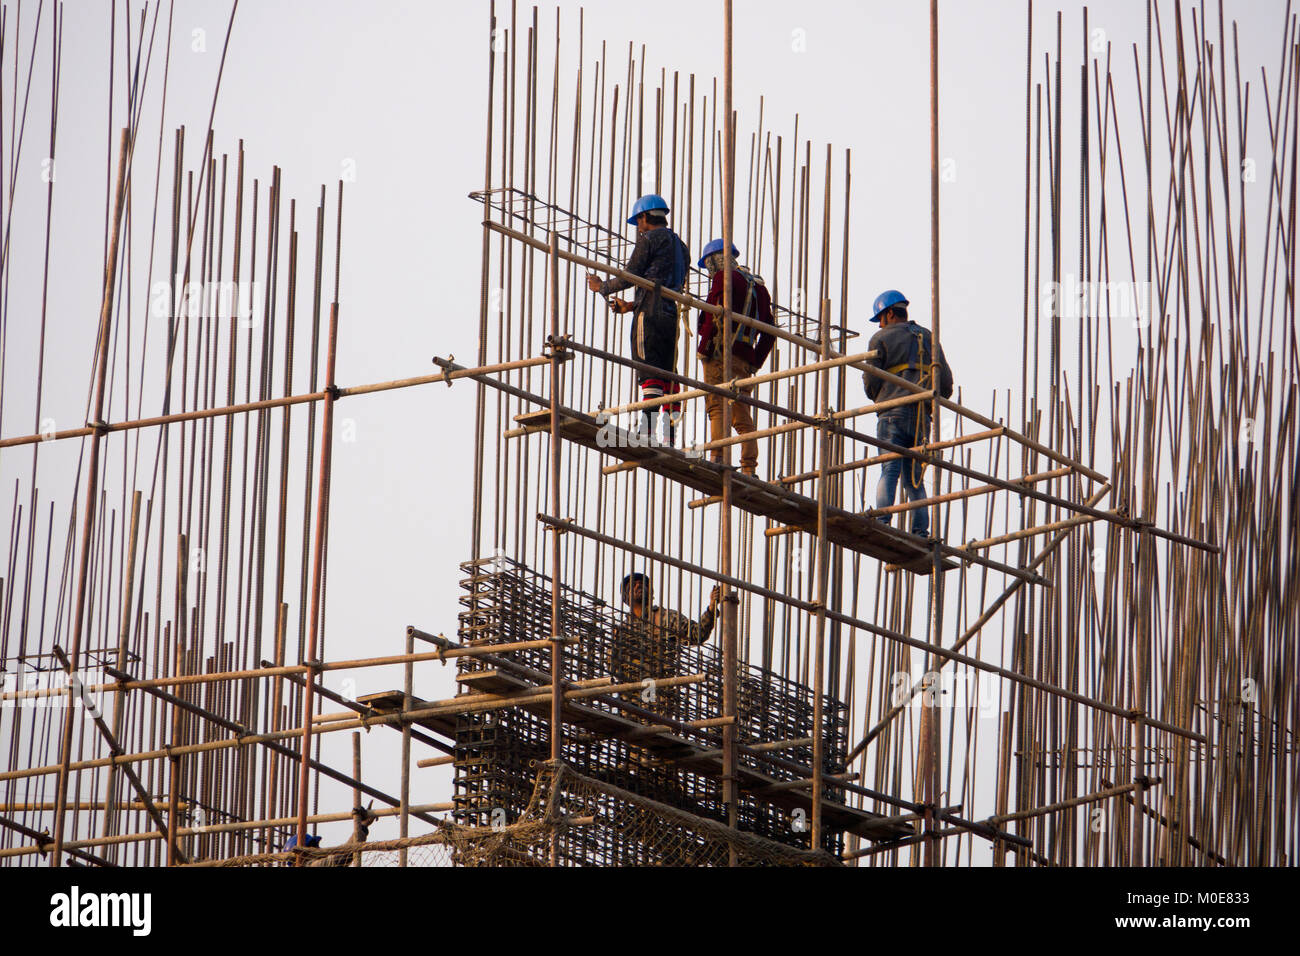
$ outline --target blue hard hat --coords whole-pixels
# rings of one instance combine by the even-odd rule
[[[647,194],[637,200],[633,207],[631,216],[627,220],[628,224],[635,224],[639,215],[647,212],[659,210],[666,213],[670,210],[664,198],[657,194]]]
[[[708,257],[721,251],[724,247],[724,240],[721,238],[717,238],[710,241],[704,248],[701,256],[697,263],[700,268],[705,268],[705,262]],[[739,251],[734,244],[730,247],[733,258],[739,257]]]
[[[901,292],[894,290],[885,290],[875,300],[873,306],[873,315],[869,321],[878,323],[883,312],[894,306],[908,306],[908,301]]]
[[[321,842],[321,836],[309,834],[305,840],[305,846],[309,848],[316,848],[320,846]],[[296,835],[290,837],[285,846],[286,851],[295,848],[297,844]]]

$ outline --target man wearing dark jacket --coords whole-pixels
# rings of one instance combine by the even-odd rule
[[[930,331],[907,319],[908,301],[897,290],[887,290],[875,300],[873,322],[880,322],[881,328],[871,339],[868,347],[877,353],[868,363],[925,388],[930,389],[931,341]],[[897,445],[915,448],[926,443],[930,429],[929,402],[912,402],[878,413],[878,438]],[[906,500],[915,501],[926,498],[923,480],[925,465],[913,459],[897,458],[884,463],[877,490],[876,508],[881,509],[894,505],[900,473]],[[915,393],[864,371],[865,392],[873,402],[881,402]],[[953,391],[952,373],[940,346],[938,353],[938,380],[934,385],[941,397],[950,398]],[[924,538],[928,532],[928,509],[920,507],[911,510],[911,531]],[[880,518],[888,524],[889,516]]]
[[[773,322],[770,296],[761,278],[741,268],[737,263],[738,250],[732,245],[730,256],[726,256],[722,239],[714,239],[704,249],[699,265],[711,274],[711,285],[707,300],[711,305],[722,305],[724,296],[724,267],[730,262],[732,311],[758,320],[770,326]],[[775,342],[775,335],[733,321],[731,329],[731,380],[752,377],[765,362]],[[699,343],[697,351],[702,359],[705,384],[720,385],[726,373],[721,321],[711,313],[701,311],[698,322]],[[723,438],[723,397],[710,393],[705,400],[712,442]],[[731,401],[731,425],[738,435],[756,431],[749,404],[738,401]],[[757,472],[758,440],[748,439],[742,443],[741,468],[743,473],[753,475]],[[711,449],[711,459],[716,462],[730,461],[729,447]],[[738,394],[749,396],[753,391],[753,385],[738,387]]]
[[[650,194],[637,199],[627,223],[636,223],[638,237],[633,253],[625,267],[626,271],[655,283],[664,289],[680,293],[684,290],[689,253],[684,243],[667,225],[668,206],[661,196]],[[634,360],[671,373],[676,371],[676,348],[677,306],[672,299],[659,295],[658,290],[638,287],[632,303],[616,298],[609,299],[609,306],[616,313],[634,312],[631,333],[632,356]],[[638,370],[637,378],[643,401],[679,391],[677,383]],[[596,275],[588,275],[588,284],[591,291],[607,296],[632,287],[632,283],[618,277],[612,277],[602,282]],[[666,442],[671,445],[675,442],[675,416],[680,407],[674,403],[666,408]],[[657,409],[646,409],[640,418],[641,434],[653,437]]]

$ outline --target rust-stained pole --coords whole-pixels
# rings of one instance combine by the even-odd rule
[[[188,603],[186,584],[188,576],[188,551],[187,536],[182,534],[178,536],[176,572],[176,601],[175,642],[173,654],[173,672],[179,676],[184,669],[184,662],[187,652],[186,610]],[[179,846],[179,790],[183,783],[182,764],[182,754],[174,753],[168,760],[169,783],[168,828],[170,835],[166,847],[166,865],[170,867],[185,861]],[[183,709],[173,704],[171,720],[171,744],[173,748],[185,743],[181,736]]]
[[[90,426],[97,426],[103,416],[110,345],[110,331],[119,248],[119,241],[131,144],[129,129],[123,129],[120,136],[119,156],[114,211],[102,292],[98,339],[94,409]],[[89,563],[98,494],[101,443],[102,433],[97,427],[92,436],[87,476],[86,493],[78,572],[77,597],[72,639],[68,654],[70,675],[76,675],[88,608]],[[75,706],[73,698],[75,681],[69,680],[60,745],[60,769],[56,791],[53,843],[51,866],[60,866],[64,837],[64,820],[68,790]]]
[[[133,494],[127,560],[123,578],[123,593],[119,641],[114,665],[120,670],[124,666],[132,618],[130,611],[133,601],[134,570],[136,565],[140,507],[143,493],[137,489]],[[111,767],[107,776],[106,799],[106,811],[104,817],[102,835],[108,836],[115,827],[117,768]],[[112,732],[115,739],[121,739],[124,716],[124,696],[122,692],[114,693]]]
[[[931,410],[932,443],[940,441],[940,399],[938,385],[940,336],[939,203],[938,102],[938,0],[930,0],[929,25],[930,41],[931,265],[931,316],[930,383],[934,393]],[[924,776],[922,801],[926,806],[924,828],[927,834],[933,835],[935,831],[934,811],[940,790],[939,734],[940,722],[934,708],[927,706],[923,716],[926,732],[921,736],[926,758],[919,762]],[[932,618],[931,641],[937,646],[941,640],[943,578],[939,545],[941,509],[937,501],[931,505],[930,534],[936,542],[932,549],[934,568],[929,580],[930,610]],[[938,865],[937,838],[924,841],[924,859],[927,866]],[[934,497],[939,496],[940,470],[932,469],[934,480]],[[935,661],[932,655],[926,655],[926,673],[935,670]],[[933,700],[933,694],[926,697],[927,704]]]
[[[483,444],[487,388],[480,382],[475,389],[475,429],[473,465],[473,480],[474,496],[471,521],[471,560],[477,560],[480,553],[484,442]],[[484,191],[490,191],[492,179],[493,119],[496,50],[496,28],[495,0],[489,5],[488,57],[489,61],[487,99],[484,168]],[[484,365],[488,346],[488,318],[491,298],[490,287],[490,231],[485,223],[482,237],[481,259],[479,326],[477,364]]]
[[[331,303],[326,361],[326,397],[324,401],[321,446],[321,468],[318,483],[312,582],[310,601],[310,627],[304,662],[309,668],[303,694],[302,724],[303,728],[298,787],[298,810],[297,847],[304,847],[306,839],[308,794],[308,770],[311,765],[311,749],[313,738],[311,718],[317,674],[315,668],[320,636],[323,567],[325,555],[325,525],[327,520],[332,458],[332,435],[335,398],[335,371],[339,304],[337,292],[337,255],[335,300]],[[341,221],[343,184],[341,179],[338,185],[338,230],[341,237]]]
[[[410,793],[411,723],[404,721],[402,725],[400,800],[399,838],[404,839],[408,836],[409,821]],[[405,652],[408,658],[404,666],[403,713],[412,710],[413,680],[413,662],[409,657],[414,654],[414,636],[408,628],[405,639],[406,643]],[[399,851],[399,867],[407,866],[407,850],[403,846]],[[359,780],[359,774],[354,774]]]
[[[550,380],[550,410],[549,491],[552,514],[560,514],[560,470],[561,440],[559,431],[562,361],[557,343],[559,336],[559,310],[558,235],[553,230],[549,236],[550,254],[548,258],[550,293],[550,339],[551,357]],[[560,528],[548,528],[550,535],[551,599],[551,698],[550,759],[554,762],[561,759],[563,697],[561,691],[562,654],[563,650],[560,611],[561,564]],[[559,861],[558,838],[560,832],[556,828],[551,835],[550,864],[557,867]]]
[[[362,814],[361,793],[359,783],[361,776],[361,734],[358,730],[351,733],[352,745],[353,770],[352,774],[354,782],[353,793],[353,833],[352,842],[359,843]],[[354,855],[351,865],[355,867],[361,867],[361,852],[357,851]],[[402,806],[402,811],[404,818],[409,812],[409,804]],[[410,725],[404,725],[404,729]],[[403,797],[405,804],[405,793]]]
[[[824,796],[825,727],[823,691],[825,683],[826,613],[830,593],[829,578],[830,571],[827,515],[829,500],[831,437],[828,428],[832,421],[829,393],[830,371],[827,363],[830,353],[830,299],[826,297],[831,225],[832,147],[828,143],[826,153],[823,214],[820,317],[821,368],[818,379],[818,397],[819,437],[816,552],[817,556],[815,630],[813,652],[813,732],[812,807],[810,831],[811,850],[821,846],[822,826],[821,804]]]
[[[827,600],[829,591],[829,544],[827,536],[827,515],[829,482],[830,436],[827,429],[830,414],[829,397],[829,367],[823,367],[819,374],[819,393],[823,423],[819,431],[819,468],[816,549],[817,553],[817,568],[816,627],[813,672],[813,731],[812,804],[810,834],[811,849],[816,850],[821,846],[821,807],[824,789],[823,778],[825,757],[823,688]],[[829,349],[830,301],[825,298],[822,303],[821,332],[824,359]],[[827,200],[829,204],[830,170],[830,150],[828,146],[827,167]],[[829,229],[829,208],[828,204],[826,225]]]
[[[733,0],[724,0],[724,43],[723,98],[724,152],[722,167],[723,237],[723,305],[721,346],[723,355],[723,379],[728,382],[732,376],[731,338],[732,282],[731,255],[734,220],[734,150],[732,51]],[[721,601],[723,668],[723,716],[732,717],[736,714],[737,648],[737,602],[724,580],[721,586]],[[733,721],[723,727],[723,795],[729,827],[737,826],[738,813],[736,729]],[[731,575],[732,521],[732,473],[729,467],[722,475],[722,503],[719,534],[719,567],[723,575]],[[731,433],[732,411],[730,400],[722,399],[722,438]],[[729,849],[729,864],[733,866],[738,862],[733,844]],[[724,451],[724,461],[730,462],[730,451]]]

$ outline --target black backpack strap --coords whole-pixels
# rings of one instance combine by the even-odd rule
[[[752,318],[758,318],[753,312],[755,298],[754,287],[756,283],[756,277],[741,268],[734,270],[744,277],[747,287],[744,305],[739,314]],[[750,327],[739,323],[734,323],[735,326],[732,331],[731,344],[733,348],[740,335],[747,331],[752,331],[756,337],[757,332]]]

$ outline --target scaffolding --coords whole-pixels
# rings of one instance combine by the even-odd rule
[[[849,301],[852,153],[773,133],[760,100],[749,141],[747,182],[738,182],[731,61],[728,0],[722,81],[650,70],[645,49],[589,57],[580,15],[576,75],[563,80],[559,13],[548,99],[545,30],[513,5],[488,15],[484,173],[478,352],[472,362],[437,356],[438,372],[348,387],[336,382],[343,183],[316,203],[314,254],[299,253],[298,204],[284,201],[280,169],[246,196],[244,152],[217,157],[210,128],[200,166],[184,170],[184,130],[173,141],[171,241],[179,274],[223,281],[261,275],[263,298],[193,305],[171,294],[164,371],[126,372],[140,332],[118,318],[134,279],[119,251],[133,196],[144,196],[137,113],[121,138],[106,225],[105,281],[85,427],[55,430],[38,427],[0,440],[7,462],[29,450],[32,476],[14,507],[4,591],[0,861],[60,865],[1268,865],[1294,860],[1297,524],[1293,227],[1296,168],[1284,130],[1298,126],[1295,17],[1286,23],[1284,79],[1269,107],[1269,202],[1262,210],[1189,156],[1188,144],[1218,138],[1223,171],[1244,155],[1251,126],[1225,83],[1224,43],[1202,44],[1205,22],[1154,6],[1132,110],[1106,55],[1083,49],[1078,249],[1063,236],[1062,17],[1045,68],[1037,65],[1032,5],[1026,47],[1025,223],[1019,400],[995,394],[987,413],[875,367]],[[471,517],[454,638],[414,626],[384,655],[340,660],[327,653],[325,616],[335,407],[360,396],[462,382],[474,390]],[[777,348],[756,376],[706,383],[692,343],[692,318],[711,312],[725,332],[755,320],[707,297],[707,276],[692,268],[683,292],[660,289],[624,269],[632,241],[613,224],[642,193],[661,193],[688,248],[732,237],[773,294]],[[679,355],[671,371],[627,358],[628,321],[586,291],[587,273],[656,291],[679,308]],[[1126,243],[1129,273],[1155,286],[1130,361],[1112,302],[1085,298],[1075,317],[1034,290],[1062,287],[1069,253],[1090,282],[1108,285]],[[717,588],[716,621],[705,640],[675,643],[651,631],[652,653],[628,650],[646,626],[614,602],[627,573],[647,574],[655,604],[695,620]],[[38,496],[35,462],[52,444],[84,448],[59,573],[53,500]],[[732,438],[705,435],[707,397],[750,406],[762,455],[755,476],[730,465]],[[877,509],[867,499],[874,468],[895,460],[926,467],[928,498]],[[939,342],[937,12],[931,3],[932,336]],[[912,448],[870,431],[870,416],[904,404],[926,409],[933,431]],[[629,422],[672,402],[684,407],[679,444],[645,440]],[[362,761],[366,732],[384,727],[401,736],[399,768]],[[401,667],[402,688],[350,694],[333,677]],[[1142,130],[1144,189],[1125,170],[1120,137]],[[882,378],[907,394],[886,404],[859,399],[862,376]],[[427,699],[415,689],[452,661],[456,693]],[[652,370],[679,391],[643,401],[635,378]],[[352,824],[351,840],[308,847],[310,828]],[[325,759],[321,740],[350,734],[352,766]],[[904,530],[915,507],[929,508],[932,539]],[[1145,272],[1129,214],[1144,199]],[[109,500],[103,476],[121,467],[121,501]],[[450,799],[421,803],[437,771]]]

